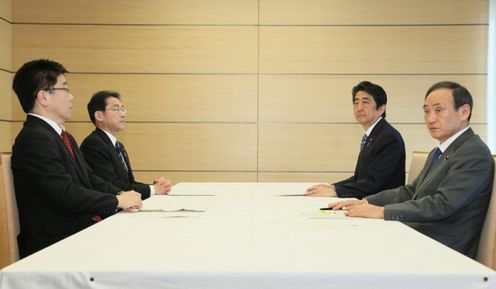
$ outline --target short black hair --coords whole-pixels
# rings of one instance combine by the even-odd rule
[[[356,95],[359,91],[364,91],[371,95],[376,103],[377,107],[375,108],[378,109],[383,105],[387,105],[387,95],[384,89],[380,86],[376,84],[372,83],[368,81],[362,81],[352,88],[352,99],[353,103],[354,103]],[[383,118],[386,118],[386,109],[382,115]]]
[[[430,87],[427,91],[424,99],[426,99],[429,94],[433,91],[439,89],[451,89],[454,100],[455,110],[457,110],[466,103],[470,106],[470,110],[468,118],[469,122],[471,117],[473,106],[473,100],[471,95],[469,91],[463,86],[458,83],[450,81],[442,81],[436,83]]]
[[[56,84],[58,76],[69,72],[61,65],[61,64],[51,60],[45,59],[38,59],[40,60],[35,60],[25,63],[16,73],[14,77],[12,87],[18,98],[24,112],[27,113],[31,112],[34,106],[37,95],[40,90],[48,90]]]
[[[104,91],[99,91],[94,94],[88,103],[87,106],[88,113],[90,118],[94,125],[95,124],[96,124],[95,116],[94,115],[96,111],[104,111],[106,107],[106,99],[110,97],[114,97],[115,98],[120,99],[120,95],[118,92],[114,91],[102,90]]]

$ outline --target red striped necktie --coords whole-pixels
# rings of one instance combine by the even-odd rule
[[[61,136],[64,143],[67,149],[73,158],[75,159],[74,151],[73,150],[71,146],[69,138],[67,132],[64,130],[62,130]]]

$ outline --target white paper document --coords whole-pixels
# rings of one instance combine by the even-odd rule
[[[155,197],[154,202],[150,202],[144,201],[143,206],[139,212],[154,212],[177,213],[201,213],[207,211],[207,206],[205,202],[201,200],[193,198],[170,198],[166,196]]]
[[[345,211],[343,210],[339,210],[335,211],[331,210],[320,210],[316,210],[302,213],[300,217],[311,219],[343,219],[350,218],[345,215]]]

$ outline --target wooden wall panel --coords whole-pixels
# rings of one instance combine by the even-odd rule
[[[145,183],[155,179],[162,176],[170,180],[174,184],[185,182],[257,182],[257,172],[210,172],[196,171],[188,172],[166,171],[158,171],[150,172],[138,171],[134,173],[136,179]]]
[[[404,0],[400,1],[394,0],[375,0],[371,1],[355,0],[304,0],[260,0],[260,24],[269,25],[360,25],[367,24],[371,25],[420,24],[479,24],[488,22],[488,0]]]
[[[262,124],[259,128],[259,171],[293,171],[300,172],[309,171],[336,172],[353,170],[357,157],[360,142],[363,130],[360,126],[352,124],[346,125],[336,125],[332,124],[326,125],[304,124]]]
[[[0,152],[10,152],[11,150],[12,143],[11,142],[11,123],[6,121],[1,121],[0,119]]]
[[[11,90],[12,81],[12,77],[11,73],[0,70],[0,120],[11,120],[11,111],[12,103],[11,105],[12,97]]]
[[[406,152],[406,169],[408,172],[410,165],[412,151],[430,151],[439,144],[438,141],[432,138],[426,128],[424,124],[394,124],[394,125],[402,135],[405,142]],[[487,124],[470,124],[471,128],[473,129],[475,133],[479,135],[483,141],[487,140]]]
[[[343,180],[352,176],[352,172],[342,173],[315,173],[311,172],[307,173],[292,173],[280,172],[282,173],[274,172],[267,173],[265,172],[260,172],[258,180],[260,182],[314,182],[315,184],[320,183],[332,183]]]
[[[11,68],[11,62],[12,58],[11,53],[11,46],[12,42],[11,29],[12,25],[7,21],[11,21],[11,0],[0,0],[0,152],[11,152],[11,140],[12,136],[11,131],[11,87],[12,77],[10,72]],[[0,267],[6,264],[4,257],[5,246],[3,238],[0,238]],[[0,224],[0,231],[3,232],[5,224]]]
[[[95,1],[38,1],[14,0],[12,42],[14,46],[11,71],[33,58],[49,58],[62,62],[72,73],[68,77],[75,99],[74,114],[67,126],[79,142],[93,129],[86,112],[86,103],[96,90],[107,89],[120,91],[128,111],[128,128],[119,135],[131,154],[135,170],[143,178],[168,174],[173,181],[336,181],[350,175],[354,168],[363,129],[355,122],[352,112],[350,91],[353,85],[364,79],[381,84],[389,94],[388,119],[403,134],[407,147],[407,168],[412,150],[429,150],[436,144],[425,128],[421,109],[425,92],[430,85],[439,80],[453,80],[464,84],[474,95],[475,107],[472,123],[484,139],[486,125],[485,98],[486,90],[487,0],[407,0],[403,1],[387,0],[360,1],[356,0],[279,0],[207,1],[193,0]],[[11,131],[16,134],[25,118],[16,99],[11,102]]]
[[[238,0],[234,1],[224,0],[211,0],[207,1],[199,0],[143,0],[139,1],[131,0],[116,0],[104,1],[96,0],[76,1],[56,0],[44,1],[14,0],[13,5],[13,17],[15,22],[60,23],[135,24],[193,24],[197,25],[204,24],[245,25],[249,24],[253,25],[258,23],[258,0]]]
[[[260,121],[265,122],[329,122],[334,123],[355,122],[352,109],[351,88],[361,81],[366,80],[379,84],[385,89],[388,96],[387,113],[387,119],[392,122],[423,123],[423,113],[422,108],[426,91],[435,82],[447,80],[458,82],[468,88],[474,98],[474,111],[471,122],[475,123],[486,122],[486,75],[354,75],[350,76],[336,75],[261,75],[259,83],[259,109]]]
[[[471,126],[475,133],[479,135],[483,141],[485,141],[487,140],[487,136],[488,132],[487,129],[487,124],[472,124]]]
[[[6,70],[9,71],[11,70],[11,37],[11,24],[4,21],[0,19],[0,69]]]
[[[12,0],[0,0],[0,18],[2,18],[8,21],[11,21],[12,19],[12,11],[11,7],[12,3],[11,4]]]
[[[117,136],[123,142],[132,159],[133,169],[140,170],[192,170],[256,172],[256,124],[214,124],[204,123],[182,124],[158,123],[136,124],[132,123],[127,125],[126,129]],[[67,123],[68,129],[80,143],[92,129],[92,125],[85,123]]]
[[[357,124],[291,124],[265,124],[260,126],[259,139],[259,170],[263,172],[279,172],[283,173],[290,172],[340,173],[350,173],[354,171],[363,130],[361,126]],[[437,141],[431,138],[424,124],[392,124],[401,133],[404,140],[407,160],[407,169],[409,165],[410,153],[415,150],[423,151],[430,150],[437,145]]]
[[[14,143],[16,137],[20,131],[22,129],[24,120],[22,121],[15,121],[10,123],[10,130],[11,134],[12,144]],[[11,149],[7,150],[10,151],[11,151]]]
[[[89,25],[79,26],[55,25],[14,25],[13,30],[13,66],[15,70],[27,61],[39,58],[49,58],[62,63],[70,71],[75,72],[158,73],[255,73],[257,69],[257,31],[256,27],[194,26],[94,26]]]
[[[416,26],[342,27],[303,27],[260,27],[260,73],[336,73],[340,74],[355,73],[377,73],[381,74],[414,73],[486,73],[487,26]]]
[[[260,172],[258,181],[310,181],[323,182],[328,178],[330,183],[345,178],[353,173],[358,153],[360,140],[363,133],[359,125],[345,125],[279,124],[277,125],[262,125],[260,133],[259,166]],[[438,141],[432,138],[423,124],[393,124],[402,135],[405,142],[406,156],[406,171],[409,171],[412,151],[429,151],[438,145]],[[483,124],[471,124],[472,128],[483,140],[487,138],[487,126]]]
[[[86,106],[92,95],[98,90],[114,90],[121,93],[121,100],[128,110],[127,121],[167,121],[176,122],[181,121],[210,122],[214,121],[233,122],[257,122],[257,75],[150,75],[86,74],[68,74],[67,77],[71,91],[74,96],[74,110],[70,121],[90,121]],[[15,119],[25,119],[22,111],[15,111]]]

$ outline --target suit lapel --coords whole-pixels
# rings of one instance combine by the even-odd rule
[[[366,144],[362,151],[361,151],[359,155],[359,159],[362,159],[367,153],[374,144],[380,131],[382,130],[386,122],[385,119],[381,119],[376,125],[371,132],[369,136]]]
[[[92,186],[84,163],[84,159],[81,154],[79,150],[76,142],[72,135],[68,133],[69,138],[74,152],[75,158],[74,160],[71,155],[70,158],[75,169],[80,179],[87,187],[91,188]]]
[[[419,176],[417,184],[416,192],[413,198],[417,198],[419,191],[422,191],[421,187],[426,184],[435,176],[442,172],[444,167],[449,164],[449,161],[451,157],[462,144],[475,134],[470,127],[469,129],[459,136],[443,153],[440,157],[439,162],[428,171],[427,172],[429,165],[432,161],[435,149],[432,150],[429,155]]]
[[[66,160],[71,166],[76,173],[79,180],[86,185],[90,186],[89,179],[84,169],[84,165],[79,165],[81,164],[77,163],[82,161],[77,159],[81,159],[81,157],[77,144],[72,136],[68,133],[72,148],[75,154],[76,160],[71,156],[60,135],[47,123],[43,120],[37,117],[28,115],[26,123],[35,122],[42,126],[56,141],[58,148],[64,155]]]
[[[119,156],[118,155],[115,147],[110,139],[103,130],[102,130],[98,128],[96,129],[95,130],[96,134],[101,138],[107,147],[107,148],[110,152],[110,155],[113,163],[113,167],[117,168],[117,169],[116,173],[125,178],[129,180],[130,177],[123,167]],[[125,159],[128,166],[129,170],[131,170],[129,165],[126,159]]]
[[[367,154],[372,148],[377,138],[377,137],[384,127],[386,122],[385,119],[381,119],[376,125],[371,132],[369,136],[366,144],[362,151],[359,153],[357,163],[356,163],[354,175],[356,176],[360,175],[361,168],[363,163],[368,163],[367,158],[368,158]]]

